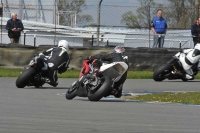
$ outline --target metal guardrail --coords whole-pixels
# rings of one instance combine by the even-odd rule
[[[110,40],[138,40],[149,41],[153,41],[153,39],[145,38],[127,38],[123,37],[125,38],[115,37],[99,37],[99,40],[102,40],[103,38],[103,42],[105,42],[108,47],[110,43],[113,43]],[[23,33],[21,37],[23,37],[23,44],[26,45],[27,37],[27,36],[31,37],[32,35],[33,39],[33,46],[36,47],[36,43],[37,37],[54,37],[55,35],[33,34],[29,34],[26,32]],[[94,46],[94,42],[98,41],[97,40],[96,34],[91,34],[91,36],[72,36],[60,35],[56,35],[57,38],[61,37],[62,38],[82,38],[82,39],[86,38],[90,41],[92,46]],[[179,48],[181,48],[188,42],[190,46],[190,42],[189,40],[175,39],[165,39],[165,41],[170,42],[169,45],[174,45],[173,42],[178,42],[179,46]],[[2,33],[3,35],[7,35],[7,33]],[[145,46],[148,47],[148,45]],[[123,43],[122,45],[124,45]]]

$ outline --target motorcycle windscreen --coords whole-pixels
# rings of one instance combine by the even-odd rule
[[[128,65],[126,63],[122,62],[117,62],[113,63],[104,65],[102,65],[100,69],[101,73],[105,76],[109,76],[110,77],[114,80],[120,78],[123,73],[125,73],[128,68]]]

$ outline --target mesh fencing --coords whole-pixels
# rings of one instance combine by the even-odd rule
[[[189,4],[183,8],[179,7],[175,8],[173,6],[153,5],[141,4],[141,6],[123,6],[101,5],[100,10],[100,19],[98,15],[99,5],[81,5],[79,8],[76,4],[67,5],[64,1],[60,1],[55,5],[25,5],[21,6],[17,5],[9,5],[3,4],[3,21],[1,17],[1,21],[5,26],[8,19],[11,18],[11,13],[16,11],[23,23],[25,28],[21,35],[20,43],[26,45],[38,46],[41,45],[56,45],[59,40],[64,39],[68,40],[72,46],[89,46],[122,45],[126,47],[152,47],[153,43],[153,34],[150,28],[150,24],[152,20],[156,15],[157,9],[161,8],[163,11],[163,17],[166,19],[168,27],[165,39],[164,47],[175,48],[193,48],[193,43],[191,33],[191,26],[194,24],[197,17],[199,9],[195,4]],[[1,43],[9,43],[9,39],[7,35],[7,31],[4,25],[1,32]],[[97,44],[97,29],[100,25],[99,44]],[[101,23],[98,23],[99,18]]]

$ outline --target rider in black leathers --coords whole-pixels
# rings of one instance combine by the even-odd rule
[[[95,59],[97,59],[93,64],[94,71],[93,72],[92,77],[96,77],[94,76],[98,75],[99,69],[101,67],[102,63],[101,61],[107,61],[108,63],[117,62],[122,62],[122,61],[126,63],[129,67],[128,60],[128,56],[126,56],[124,55],[125,51],[124,47],[118,46],[117,45],[114,49],[113,53],[111,53],[107,55],[102,55],[100,54],[92,56],[87,57],[91,62]],[[122,76],[120,80],[117,82],[116,82],[114,87],[115,89],[113,93],[114,93],[114,96],[118,98],[121,97],[122,93],[123,85],[125,81],[127,76],[127,73],[128,69]]]
[[[40,56],[41,58],[40,58],[38,58],[37,62],[40,62],[41,66],[39,67],[45,70],[45,66],[47,70],[47,77],[41,79],[43,80],[47,83],[55,87],[56,86],[58,85],[57,78],[58,80],[57,73],[62,73],[66,71],[68,67],[70,60],[70,58],[67,52],[69,48],[68,47],[68,42],[66,40],[62,40],[58,42],[58,47],[51,48],[47,50],[46,50],[39,54]],[[43,57],[43,59],[40,59],[42,58]]]

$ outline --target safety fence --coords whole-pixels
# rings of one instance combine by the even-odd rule
[[[195,22],[199,12],[198,0],[182,1],[168,1],[167,5],[160,2],[155,2],[148,0],[138,1],[138,5],[123,6],[117,5],[99,5],[99,3],[92,5],[87,5],[81,0],[77,1],[73,0],[68,1],[64,0],[55,1],[54,5],[47,5],[41,2],[39,5],[35,5],[25,2],[20,5],[18,4],[8,4],[3,0],[2,6],[3,12],[3,18],[10,18],[12,12],[16,12],[24,24],[26,32],[22,32],[20,43],[26,45],[38,46],[41,45],[55,45],[61,39],[66,39],[74,46],[94,46],[117,45],[122,45],[128,47],[152,47],[153,43],[153,35],[150,27],[152,19],[156,16],[157,9],[163,9],[163,17],[166,19],[168,27],[165,39],[164,47],[183,48],[193,47],[193,43],[191,33],[191,27]],[[1,43],[10,43],[5,29],[1,29]],[[61,29],[57,26],[64,26],[68,28],[63,28],[61,32],[57,32]],[[1,18],[1,23],[6,26],[6,22],[2,22]],[[51,27],[45,26],[46,24],[51,24]],[[50,29],[55,31],[48,32],[49,28]],[[35,30],[28,30],[34,27]],[[41,28],[45,29],[41,32],[40,32]],[[37,25],[34,23],[41,23]]]
[[[20,40],[20,44],[25,46],[26,45],[32,46],[36,47],[42,45],[49,45],[53,46],[57,45],[58,41],[63,39],[68,41],[72,47],[75,46],[98,46],[97,43],[97,38],[95,34],[88,35],[87,37],[85,36],[73,36],[61,35],[55,34],[57,35],[49,34],[49,35],[42,33],[37,34],[37,32],[33,33],[25,32],[21,34]],[[141,37],[134,37],[135,35],[130,35],[130,33],[127,37],[127,35],[119,37],[114,37],[104,36],[106,37],[101,36],[99,42],[100,42],[99,46],[110,46],[121,45],[125,47],[134,47],[132,48],[141,47],[147,47],[151,48],[153,45],[153,38],[151,35],[150,39],[148,35],[137,35]],[[192,37],[190,36],[174,36],[166,35],[165,38],[164,47],[167,48],[192,48],[193,46]],[[3,33],[2,35],[4,39],[4,43],[10,44],[10,41],[7,33]]]

